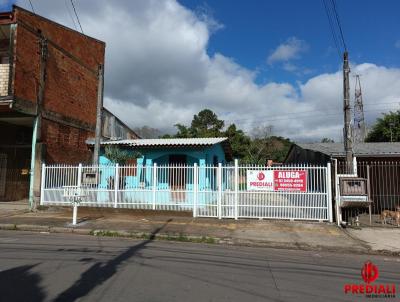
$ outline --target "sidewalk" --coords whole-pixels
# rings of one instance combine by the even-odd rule
[[[166,240],[190,241],[199,242],[288,248],[306,249],[366,253],[382,252],[387,249],[386,253],[399,252],[397,246],[393,249],[393,245],[382,245],[385,241],[383,234],[378,235],[380,242],[369,242],[369,237],[371,232],[354,230],[350,232],[342,230],[333,224],[268,220],[253,220],[245,219],[236,221],[228,219],[220,220],[212,218],[193,218],[190,213],[167,212],[101,208],[78,208],[78,226],[71,227],[72,213],[72,208],[51,207],[47,209],[35,212],[17,210],[6,214],[1,209],[0,222],[0,229],[11,229],[31,231],[62,232],[110,236],[123,236],[137,238],[146,238],[162,227],[162,232],[157,234],[156,238]],[[391,230],[393,238],[399,235],[398,230]]]
[[[393,228],[367,227],[360,229],[346,229],[346,232],[352,237],[362,242],[368,246],[372,250],[378,252],[385,252],[389,251],[395,254],[400,255],[400,228],[395,227]]]

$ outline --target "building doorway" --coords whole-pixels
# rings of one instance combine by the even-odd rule
[[[32,134],[32,119],[20,118],[4,118],[0,117],[0,137],[2,137],[2,141],[0,143],[0,201],[27,201],[29,197],[30,172],[31,164]]]
[[[171,200],[174,202],[180,202],[185,201],[186,195],[185,191],[186,189],[186,182],[188,171],[188,169],[182,167],[186,166],[187,159],[186,155],[169,155],[169,166],[170,164],[169,173],[169,185],[171,192]]]

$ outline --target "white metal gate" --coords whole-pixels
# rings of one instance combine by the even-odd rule
[[[190,166],[159,166],[155,164],[150,166],[81,166],[66,166],[62,165],[42,167],[41,205],[70,205],[70,199],[64,195],[66,191],[71,192],[74,188],[82,197],[81,206],[87,206],[182,211],[191,211],[194,217],[237,218],[265,218],[299,220],[332,221],[331,174],[330,167],[304,165],[271,167],[259,166],[239,166],[236,160],[235,165],[201,166],[196,165]],[[271,187],[254,190],[251,186],[248,177],[253,174],[278,176],[280,171],[282,175],[296,175],[300,173],[304,176],[299,188],[289,184],[291,178],[273,179]],[[279,186],[276,181],[283,181]]]

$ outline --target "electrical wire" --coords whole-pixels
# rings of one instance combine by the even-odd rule
[[[71,13],[70,9],[68,5],[67,0],[64,0],[64,1],[68,14],[70,17],[72,21],[74,27],[76,31],[78,31],[75,21]]]
[[[330,29],[332,37],[333,40],[338,54],[339,60],[340,61],[342,60],[341,51],[341,50],[339,46],[337,35],[335,30],[332,18],[331,13],[325,0],[322,0],[325,10],[327,16]]]
[[[342,27],[340,21],[340,20],[336,7],[336,2],[335,0],[331,0],[333,9],[335,16],[336,21],[338,26],[341,38],[341,40],[343,44],[344,49],[347,53],[347,47],[345,41],[343,32]]]
[[[82,33],[83,34],[84,34],[83,29],[81,25],[81,23],[78,16],[75,6],[73,2],[73,0],[70,0],[71,3],[76,17],[80,28]]]
[[[75,15],[78,23],[81,30],[81,33],[86,36],[86,42],[89,48],[90,45],[91,46],[88,41],[89,37],[85,35],[79,18],[76,8],[74,4],[73,0],[70,0]],[[103,65],[103,63],[100,63],[94,55],[92,54],[91,56],[98,66],[101,65]]]
[[[258,116],[259,119],[264,118],[271,118],[275,117],[279,114],[279,116],[299,115],[306,113],[328,112],[332,110],[336,110],[338,108],[336,107],[328,107],[330,108],[318,109],[310,110],[306,111],[296,112],[284,113],[286,114],[278,113],[273,115],[262,116]],[[397,102],[393,102],[373,103],[366,103],[363,105],[369,107],[372,106],[378,106],[390,104],[400,104],[400,101],[395,101]],[[248,120],[252,118],[244,118],[240,119],[235,119],[235,121],[237,121]]]
[[[342,115],[342,113],[329,113],[329,110],[323,109],[319,110],[317,110],[307,111],[295,113],[289,113],[285,115],[279,115],[280,116],[284,116],[292,114],[296,114],[296,116],[294,117],[284,117],[269,119],[269,117],[274,117],[278,115],[276,113],[274,116],[265,116],[267,117],[259,116],[255,118],[253,118],[230,119],[226,119],[224,120],[230,122],[251,121],[261,121],[265,122],[280,121],[297,119],[301,120],[302,119],[315,118],[316,116],[315,114],[311,115],[310,114],[306,115],[300,115],[298,114],[307,113],[311,113],[324,112],[324,118],[327,116],[335,116]],[[393,108],[374,108],[376,109],[364,110],[364,112],[377,112],[383,110],[389,110]],[[395,103],[399,104],[399,102],[390,102],[386,104],[391,104]],[[381,105],[379,104],[369,104],[372,105]],[[382,103],[380,104],[384,104],[386,103]],[[364,106],[365,108],[365,103]]]
[[[31,0],[28,0],[30,4],[32,11],[32,12],[36,14],[32,3]]]

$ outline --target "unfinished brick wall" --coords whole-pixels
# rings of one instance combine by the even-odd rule
[[[104,64],[105,43],[90,38],[56,23],[16,7],[15,12],[17,23],[15,52],[16,56],[15,72],[14,95],[20,99],[36,102],[39,85],[39,71],[40,55],[38,30],[48,41],[48,56],[46,68],[45,94],[43,103],[44,109],[75,122],[80,122],[94,128],[96,119],[97,89],[98,84],[97,75],[98,63]]]
[[[9,64],[0,64],[0,96],[7,96],[8,94],[9,76]]]
[[[46,152],[44,159],[46,163],[64,163],[75,164],[81,162],[86,162],[92,158],[85,142],[88,137],[94,137],[94,131],[96,123],[97,92],[98,88],[97,70],[99,62],[104,65],[105,43],[88,37],[42,17],[33,14],[15,6],[14,13],[17,25],[15,34],[14,57],[14,78],[13,93],[17,101],[28,103],[36,106],[39,88],[40,66],[40,35],[47,39],[48,52],[46,64],[46,78],[44,86],[44,97],[41,111],[43,116],[41,133]]]
[[[60,124],[49,120],[43,119],[42,124],[43,139],[46,143],[46,158],[45,160],[46,164],[59,163],[73,164],[84,163],[89,163],[92,158],[92,154],[86,143],[86,139],[93,136],[93,133],[77,128]]]

